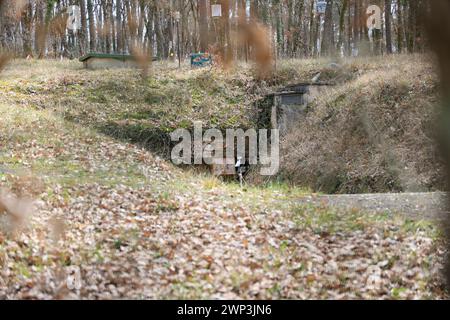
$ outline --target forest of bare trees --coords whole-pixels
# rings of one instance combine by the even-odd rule
[[[366,54],[380,54],[421,52],[426,47],[420,22],[427,4],[424,0],[331,0],[324,1],[310,0],[168,0],[164,1],[148,0],[0,0],[0,48],[17,56],[43,58],[69,57],[74,58],[89,52],[116,53],[131,53],[136,46],[162,59],[175,58],[179,52],[182,58],[193,52],[203,52],[227,49],[224,52],[240,59],[248,59],[256,50],[251,39],[246,39],[245,46],[240,43],[239,37],[246,25],[259,23],[265,28],[274,56],[281,58],[297,58],[342,55],[351,56]],[[369,30],[367,26],[368,7],[376,4],[381,10],[381,30],[375,29]],[[74,5],[80,8],[81,18],[78,31],[66,28],[70,12],[69,7]],[[212,17],[211,6],[217,4],[222,5],[222,17]],[[325,10],[318,10],[318,2],[326,2]],[[177,21],[176,12],[180,13]],[[247,38],[257,36],[250,34]]]
[[[242,307],[242,300],[270,301],[379,299],[388,300],[448,299],[450,290],[450,129],[450,0],[0,0],[0,299],[137,299],[237,301]],[[181,316],[209,314],[212,309],[191,309],[184,301],[182,310],[166,309],[166,313]],[[281,307],[273,306],[266,315],[276,315]],[[267,164],[277,168],[263,176]],[[209,68],[189,68],[188,60],[192,66],[208,64]]]

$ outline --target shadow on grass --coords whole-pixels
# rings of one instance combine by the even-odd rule
[[[178,142],[171,142],[170,131],[158,128],[145,126],[140,124],[124,124],[113,122],[110,122],[96,127],[97,130],[102,133],[124,142],[135,144],[144,148],[164,159],[170,159],[172,149]]]

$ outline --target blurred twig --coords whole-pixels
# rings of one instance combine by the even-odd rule
[[[10,55],[6,54],[1,54],[0,52],[0,73],[6,65],[10,59]]]
[[[442,109],[440,142],[442,151],[447,167],[447,189],[450,184],[450,21],[448,18],[450,15],[450,0],[434,0],[430,2],[430,10],[428,15],[425,20],[431,44],[433,49],[436,53],[438,58],[441,77],[441,86],[443,98]],[[450,246],[450,215],[444,226],[449,246]],[[447,261],[446,271],[447,283],[447,287],[450,288],[450,256]],[[448,206],[450,209],[450,202]]]

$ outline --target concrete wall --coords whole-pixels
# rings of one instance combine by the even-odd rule
[[[84,61],[84,67],[87,69],[93,70],[104,69],[127,68],[137,68],[138,66],[136,62],[131,60],[127,60],[123,61],[115,59],[109,58],[97,58],[93,57],[95,58],[90,58],[86,61]]]
[[[299,90],[296,94],[288,93],[290,94],[279,93],[274,96],[274,104],[272,108],[271,123],[272,128],[276,128],[280,130],[280,135],[282,136],[288,133],[291,128],[295,128],[298,124],[300,118],[304,116],[307,110],[308,105],[312,102],[319,96],[330,87],[322,85],[312,85],[306,85]]]

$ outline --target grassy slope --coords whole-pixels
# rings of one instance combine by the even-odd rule
[[[102,298],[296,298],[443,297],[438,281],[439,260],[442,256],[435,227],[423,222],[411,222],[399,216],[380,216],[357,212],[343,212],[324,207],[303,207],[273,200],[298,198],[302,191],[275,186],[267,189],[251,188],[245,191],[206,175],[199,176],[180,171],[151,153],[132,144],[117,141],[95,130],[101,124],[119,120],[117,114],[134,106],[121,96],[128,91],[108,91],[107,102],[90,102],[93,87],[95,94],[103,82],[110,83],[115,76],[109,72],[90,73],[78,70],[74,63],[33,62],[14,63],[1,80],[0,125],[0,166],[13,174],[0,173],[1,185],[22,198],[32,196],[37,200],[36,207],[24,221],[27,225],[13,234],[8,227],[8,216],[1,213],[0,250],[0,297],[59,298],[67,297]],[[81,290],[72,290],[65,285],[67,273],[75,266],[81,269],[83,284]],[[123,77],[135,74],[131,71],[123,71]],[[175,113],[160,106],[160,112]]]
[[[82,70],[78,62],[53,61],[49,62],[17,61],[14,66],[14,70],[6,70],[0,83],[4,90],[3,99],[22,105],[50,109],[62,115],[65,119],[98,129],[105,133],[134,142],[142,143],[154,150],[167,156],[167,134],[177,128],[191,128],[194,121],[202,121],[205,128],[216,127],[223,129],[255,127],[258,110],[253,106],[255,102],[269,92],[283,84],[311,79],[318,70],[322,71],[324,80],[347,80],[356,75],[355,65],[345,65],[344,69],[338,72],[327,67],[326,61],[315,60],[281,62],[276,74],[270,82],[253,80],[252,69],[245,65],[240,65],[229,71],[184,69],[180,71],[167,64],[156,64],[149,80],[141,80],[138,71],[129,70],[95,71]],[[17,74],[24,75],[17,79]]]
[[[287,136],[283,145],[282,176],[286,176],[294,183],[309,187],[314,190],[330,193],[396,192],[403,191],[425,191],[442,189],[444,184],[443,167],[439,157],[435,143],[435,130],[437,121],[436,108],[438,101],[438,87],[433,66],[428,57],[420,56],[397,56],[379,59],[375,58],[359,61],[358,68],[366,70],[352,80],[342,83],[316,101],[305,119],[298,124],[299,130],[294,130]]]

